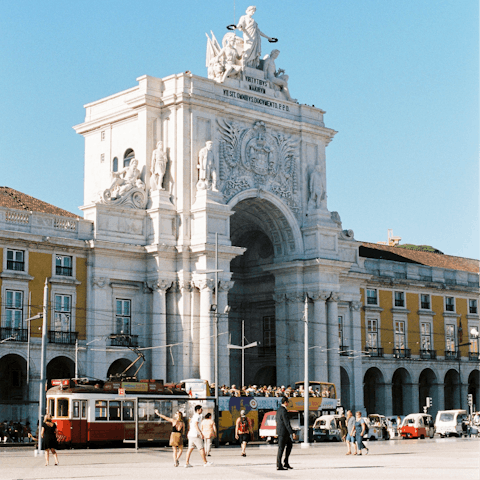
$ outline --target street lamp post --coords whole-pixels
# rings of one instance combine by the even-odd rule
[[[26,319],[25,321],[26,321],[28,325],[27,348],[27,400],[31,399],[30,398],[30,390],[29,392],[30,384],[30,353],[31,331],[31,321],[43,318],[43,313],[39,313],[34,316]]]
[[[39,433],[38,438],[38,453],[40,453],[42,449],[42,439],[40,434],[43,421],[43,414],[45,406],[46,371],[46,354],[47,332],[48,299],[48,277],[45,281],[44,291],[43,308],[42,319],[43,317],[42,328],[42,336],[41,359],[41,375],[39,389],[39,400],[38,423],[38,429]]]

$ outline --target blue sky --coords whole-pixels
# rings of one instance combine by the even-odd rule
[[[256,2],[255,18],[263,32],[279,39],[280,56],[276,65],[288,71],[291,94],[300,101],[326,110],[325,125],[339,132],[327,149],[328,208],[340,212],[344,228],[354,229],[356,239],[374,242],[386,239],[388,227],[406,243],[430,244],[447,254],[479,258],[479,94],[479,18],[477,0],[401,0],[326,0],[295,2],[278,0]],[[135,79],[144,74],[161,77],[187,70],[206,77],[205,60],[206,32],[213,30],[217,37],[222,37],[228,24],[239,18],[250,3],[237,0],[200,2],[186,1],[26,1],[0,2],[1,49],[0,98],[0,183],[81,215],[77,207],[83,204],[83,140],[71,127],[84,121],[84,104],[137,85]],[[264,52],[271,47],[265,41]]]

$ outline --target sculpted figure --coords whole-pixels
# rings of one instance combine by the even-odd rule
[[[223,83],[227,77],[236,75],[241,72],[242,68],[241,65],[237,65],[237,60],[241,60],[242,57],[239,55],[235,47],[236,37],[235,33],[230,33],[225,37],[226,44],[224,48],[220,51],[217,57],[217,61],[222,63],[224,71],[218,82]],[[218,78],[216,74],[215,76],[216,80]]]
[[[254,68],[258,67],[261,54],[261,36],[267,39],[271,42],[276,42],[276,39],[269,37],[262,32],[253,18],[256,8],[255,6],[249,6],[246,11],[246,15],[240,17],[239,22],[236,28],[243,32],[244,47],[243,58],[243,65]]]
[[[163,150],[163,142],[158,140],[156,148],[152,153],[151,170],[152,177],[151,178],[151,190],[164,190],[163,186],[162,186],[168,160],[166,154]]]
[[[207,189],[215,191],[218,191],[216,187],[216,177],[215,162],[213,148],[213,141],[207,141],[206,146],[201,149],[199,153],[199,163],[197,167],[199,170],[199,180],[197,184],[197,189]]]
[[[284,75],[284,70],[282,69],[276,70],[275,60],[278,56],[280,52],[275,48],[271,53],[271,54],[264,57],[263,69],[265,73],[265,78],[271,83],[273,88],[276,86],[284,93],[287,100],[289,101],[296,102],[297,100],[292,98],[289,91],[288,86],[288,75]]]
[[[323,182],[322,170],[320,165],[316,165],[315,170],[311,173],[309,181],[309,197],[308,206],[312,208],[317,208],[317,209],[321,207],[321,201],[325,199],[325,191],[324,187]]]
[[[138,165],[138,159],[133,158],[128,166],[122,169],[121,171],[112,173],[114,179],[110,187],[111,197],[112,199],[120,197],[130,190],[135,187],[142,189],[144,189],[145,185],[140,178],[141,172],[137,167]]]

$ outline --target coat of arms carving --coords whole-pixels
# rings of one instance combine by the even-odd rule
[[[256,121],[251,127],[246,127],[236,122],[223,119],[217,119],[220,133],[219,157],[220,189],[228,200],[241,191],[252,188],[268,191],[278,196],[295,212],[299,211],[297,185],[298,141],[280,132],[269,130],[263,121]]]

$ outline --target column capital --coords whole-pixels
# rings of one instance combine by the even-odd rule
[[[201,279],[197,280],[194,280],[193,285],[200,290],[208,290],[213,291],[213,290],[215,286],[215,281],[212,279]]]
[[[327,301],[332,302],[338,302],[340,299],[340,294],[337,292],[332,292],[327,300]]]
[[[191,292],[193,290],[194,286],[192,282],[187,280],[182,280],[178,282],[179,286],[179,290],[187,292]]]
[[[109,279],[105,277],[93,277],[91,281],[92,286],[94,287],[103,288],[107,285],[109,284]]]
[[[362,306],[362,303],[360,302],[350,302],[350,304],[349,306],[351,311],[360,311]]]
[[[326,301],[330,294],[330,292],[328,292],[319,290],[317,291],[312,291],[308,292],[308,294],[309,298],[315,302],[321,300]]]
[[[160,291],[165,291],[169,288],[171,287],[173,282],[170,280],[162,279],[158,279],[147,283],[148,287],[153,290]]]
[[[219,281],[219,287],[218,285],[219,291],[223,291],[227,292],[233,288],[235,282],[233,281],[226,281],[223,280]]]

